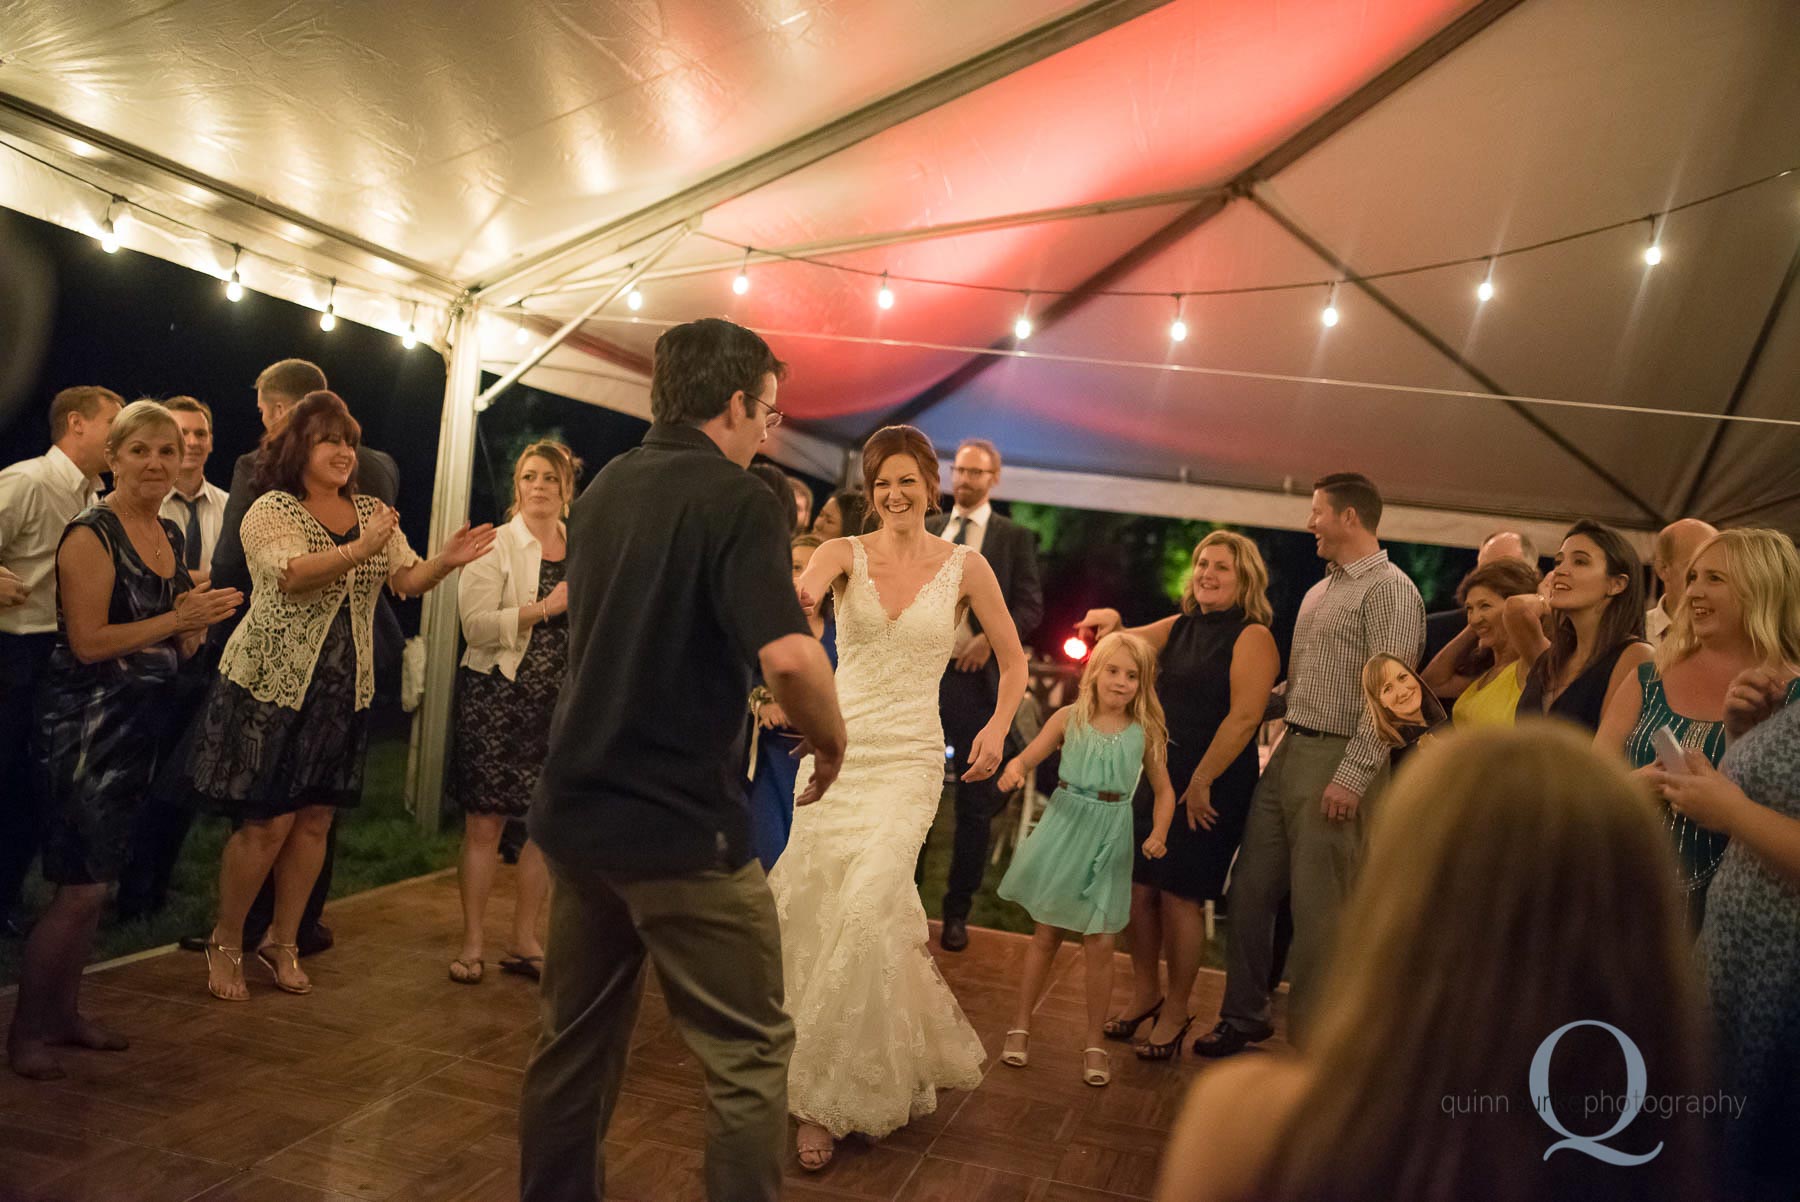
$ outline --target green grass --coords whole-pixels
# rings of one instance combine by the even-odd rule
[[[341,897],[448,867],[455,862],[462,835],[458,824],[432,834],[421,830],[403,802],[408,745],[403,736],[371,738],[362,804],[341,813],[331,897]],[[193,826],[173,874],[167,907],[155,915],[125,923],[103,918],[92,959],[97,962],[171,943],[181,936],[209,931],[214,921],[220,854],[230,826],[223,818],[201,817]],[[16,983],[24,944],[14,939],[0,939],[0,986]],[[35,874],[26,885],[26,912],[38,913],[48,902],[52,888]]]

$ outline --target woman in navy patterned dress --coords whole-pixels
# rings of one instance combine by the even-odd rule
[[[157,513],[180,463],[182,440],[173,418],[156,402],[140,401],[120,411],[107,438],[107,459],[116,487],[106,500],[80,513],[64,532],[57,555],[58,635],[39,703],[38,759],[47,774],[47,813],[41,865],[57,893],[27,943],[17,1006],[7,1042],[12,1070],[37,1080],[63,1077],[52,1046],[122,1051],[126,1039],[85,1019],[78,1010],[78,987],[110,881],[116,881],[136,815],[150,790],[165,732],[161,726],[180,662],[198,649],[208,626],[232,614],[243,599],[237,590],[195,589],[182,563],[182,533]]]

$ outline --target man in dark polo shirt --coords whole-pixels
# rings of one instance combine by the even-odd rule
[[[774,1200],[779,1192],[786,1128],[786,1076],[794,1029],[784,1010],[779,928],[762,869],[752,854],[745,790],[745,718],[753,662],[816,757],[813,785],[795,804],[815,801],[838,775],[847,742],[829,662],[809,629],[793,588],[785,526],[774,495],[745,469],[781,415],[774,402],[783,366],[759,336],[726,320],[706,319],[670,329],[656,343],[651,388],[654,424],[640,447],[612,460],[575,503],[568,520],[569,664],[529,825],[555,879],[542,990],[542,1032],[525,1075],[520,1118],[522,1202],[596,1202],[604,1193],[603,1140],[624,1072],[647,957],[655,963],[672,1019],[705,1070],[708,1104],[705,1179],[710,1202]]]

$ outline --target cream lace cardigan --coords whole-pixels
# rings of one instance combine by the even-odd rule
[[[356,709],[368,708],[374,695],[372,616],[379,593],[391,574],[415,563],[419,558],[397,527],[382,551],[341,577],[311,592],[289,595],[278,584],[291,558],[314,552],[331,550],[336,545],[327,531],[292,494],[278,490],[263,494],[248,508],[241,525],[242,542],[253,585],[248,611],[225,645],[219,668],[221,675],[246,689],[255,699],[299,711],[332,620],[348,594],[356,659]],[[359,524],[367,524],[379,502],[371,496],[354,497]]]

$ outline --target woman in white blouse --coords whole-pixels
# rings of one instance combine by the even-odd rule
[[[255,475],[263,493],[246,512],[240,531],[254,586],[246,615],[227,643],[201,718],[190,767],[197,793],[236,824],[221,859],[218,917],[207,947],[209,993],[225,1001],[247,1001],[241,942],[246,913],[272,868],[276,900],[272,924],[256,956],[283,992],[308,993],[313,986],[299,966],[295,935],[301,912],[317,876],[335,811],[360,799],[367,709],[374,695],[373,613],[382,586],[413,596],[436,586],[455,568],[481,557],[495,540],[492,526],[459,529],[433,560],[417,557],[398,528],[395,510],[353,490],[360,428],[336,393],[309,393],[264,440]]]
[[[484,915],[506,820],[525,816],[548,750],[548,735],[567,660],[567,588],[563,575],[567,539],[564,523],[580,463],[563,443],[546,440],[529,445],[516,460],[509,522],[497,531],[494,553],[470,565],[459,581],[459,609],[467,646],[458,680],[455,753],[449,785],[466,813],[459,878],[464,921],[461,949],[448,968],[451,981],[477,985],[483,977]],[[528,841],[520,851],[510,947],[500,969],[537,979],[544,958],[537,928],[548,886],[548,872],[538,846]]]

